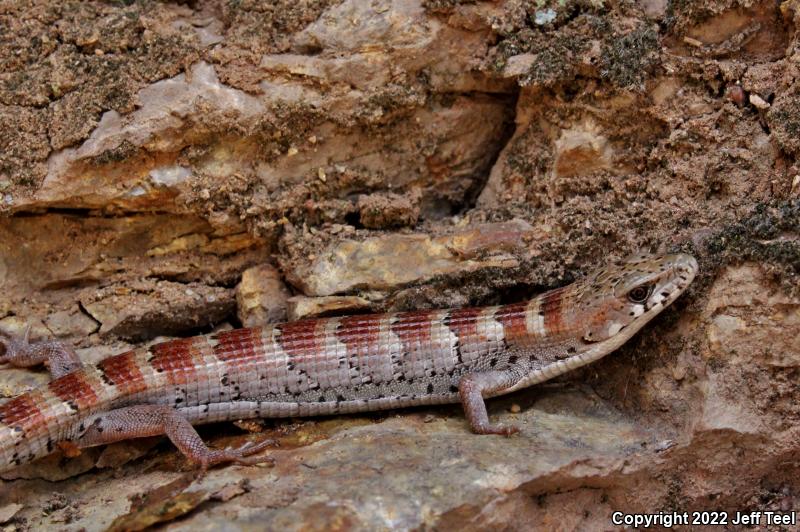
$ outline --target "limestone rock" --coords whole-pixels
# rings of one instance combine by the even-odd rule
[[[91,294],[85,294],[81,304],[101,325],[99,333],[106,336],[112,335],[124,338],[141,339],[150,338],[158,334],[168,334],[189,328],[205,326],[221,321],[234,309],[235,297],[232,290],[195,283],[186,284],[161,281],[156,283],[144,281],[125,286],[110,286]]]
[[[423,234],[395,234],[358,241],[346,239],[333,245],[310,261],[287,271],[287,278],[307,295],[324,296],[341,293],[356,289],[380,290],[391,289],[414,282],[425,281],[435,276],[488,268],[510,269],[518,266],[518,260],[502,251],[521,248],[539,234],[523,221],[481,225],[444,236],[434,237]]]
[[[99,326],[97,322],[81,311],[75,307],[71,308],[73,309],[58,311],[48,316],[45,321],[47,328],[57,337],[82,336],[86,336],[98,330]]]
[[[288,319],[292,321],[306,318],[310,318],[332,314],[349,314],[361,312],[370,308],[370,301],[365,298],[357,296],[327,296],[317,297],[293,296],[287,300],[288,309]]]
[[[263,264],[244,271],[241,280],[236,289],[237,312],[239,319],[244,327],[254,327],[267,324],[286,321],[287,307],[287,299],[290,295],[289,291],[283,282],[279,270],[268,264]]]

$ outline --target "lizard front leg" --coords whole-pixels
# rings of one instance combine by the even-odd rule
[[[3,346],[4,350],[0,358],[0,363],[8,363],[16,367],[29,367],[41,364],[46,364],[53,380],[74,371],[83,365],[73,348],[59,341],[51,340],[30,341],[30,325],[21,337],[16,337],[0,333],[0,342]]]
[[[75,443],[79,447],[87,447],[115,442],[127,439],[154,436],[166,435],[182,454],[190,460],[199,464],[203,473],[210,467],[219,463],[232,462],[243,464],[251,464],[273,461],[268,457],[250,457],[255,454],[274,444],[274,440],[267,440],[254,444],[248,443],[236,449],[209,449],[189,421],[173,408],[161,405],[136,405],[112,410],[106,413],[99,414]]]

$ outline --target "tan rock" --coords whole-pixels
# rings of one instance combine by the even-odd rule
[[[707,430],[727,429],[742,433],[760,434],[776,413],[762,411],[765,397],[775,393],[770,384],[764,391],[758,373],[800,367],[800,300],[793,299],[769,286],[760,268],[752,263],[727,269],[714,284],[709,294],[704,313],[711,320],[706,331],[709,349],[708,355],[716,364],[712,363],[704,389],[704,400],[700,428]],[[730,368],[725,371],[712,368],[721,363]]]
[[[45,323],[48,329],[57,337],[74,337],[81,338],[86,337],[100,328],[98,323],[75,306],[68,310],[63,310],[55,312],[47,316]]]
[[[386,189],[415,181],[439,197],[462,194],[487,166],[509,120],[506,103],[481,96],[481,92],[513,92],[513,80],[503,80],[476,69],[475,55],[485,54],[490,42],[489,31],[469,31],[429,17],[420,1],[383,0],[370,4],[349,0],[333,5],[324,16],[289,38],[296,53],[265,54],[248,75],[254,90],[246,92],[224,82],[212,61],[201,59],[188,66],[185,72],[141,88],[136,95],[136,109],[124,114],[113,108],[105,112],[86,139],[49,154],[47,176],[34,195],[11,200],[16,210],[55,204],[80,208],[104,206],[111,201],[132,210],[153,209],[176,211],[175,197],[210,190],[206,179],[221,180],[237,175],[245,179],[286,186],[314,178],[326,183],[330,178],[327,164],[353,164],[373,173],[386,173]],[[317,115],[287,147],[281,142],[265,143],[259,124],[275,124],[275,139],[291,137],[297,129],[292,117]],[[442,106],[412,82],[424,72],[426,86],[435,93],[458,94],[454,101]],[[204,156],[178,160],[180,151],[202,150]],[[423,157],[416,142],[423,137],[430,148]],[[353,124],[370,122],[378,130],[358,130]],[[272,112],[277,108],[292,110],[283,120]],[[388,141],[393,147],[390,152],[384,149]],[[224,40],[215,41],[224,50]],[[437,163],[429,167],[427,157]]]
[[[770,104],[759,95],[757,94],[750,94],[749,99],[750,103],[755,107],[760,110],[765,110],[770,108]]]
[[[706,313],[711,316],[711,323],[707,332],[711,355],[729,361],[787,368],[800,366],[800,302],[771,288],[764,280],[764,275],[756,265],[750,264],[728,270],[715,284],[708,298]]]
[[[359,196],[357,205],[362,225],[368,228],[382,228],[415,225],[420,213],[419,203],[420,195],[416,192],[408,195],[402,195],[390,193],[377,193]]]
[[[87,293],[80,299],[83,306],[101,325],[99,332],[103,336],[112,335],[126,338],[143,339],[208,325],[220,322],[235,309],[235,296],[232,289],[216,287],[195,283],[184,284],[165,281],[140,281],[130,283],[131,287],[125,286],[113,286],[106,287],[92,294]]]
[[[249,269],[242,273],[242,278],[236,289],[237,312],[239,319],[245,327],[252,327],[286,321],[287,299],[290,294],[282,279],[280,272],[274,267],[268,264],[263,264]]]
[[[590,174],[596,170],[609,167],[613,158],[613,151],[608,141],[603,135],[599,134],[596,127],[589,123],[573,129],[563,131],[555,144],[555,158],[554,171],[557,176],[578,176]]]
[[[357,289],[372,289],[379,290],[396,288],[412,282],[423,282],[435,276],[475,270],[489,267],[507,269],[517,267],[518,261],[513,257],[502,253],[503,250],[520,249],[539,234],[524,222],[481,224],[471,229],[435,238],[424,234],[392,234],[378,238],[369,238],[363,241],[345,240],[335,244],[305,264],[287,272],[287,278],[307,295],[325,296]]]
[[[357,296],[326,296],[318,297],[292,296],[287,301],[287,307],[288,319],[291,321],[305,318],[309,318],[331,314],[349,313],[362,311],[370,308],[370,301],[365,298]]]

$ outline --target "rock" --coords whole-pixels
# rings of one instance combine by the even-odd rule
[[[41,320],[34,318],[25,318],[18,316],[10,316],[0,320],[0,331],[6,335],[17,337],[24,335],[27,329],[30,328],[30,339],[35,340],[41,338],[46,338],[50,336],[50,330],[43,324]]]
[[[46,175],[34,194],[10,199],[15,210],[55,205],[82,208],[102,207],[110,202],[129,210],[175,212],[183,201],[209,200],[210,190],[227,195],[214,184],[235,174],[251,188],[264,184],[264,194],[323,179],[329,181],[329,165],[351,165],[384,177],[379,188],[386,191],[412,183],[439,200],[452,202],[464,196],[492,159],[510,119],[507,102],[489,95],[512,93],[514,82],[488,75],[479,69],[475,59],[485,53],[492,38],[487,24],[471,30],[445,24],[427,15],[421,1],[381,0],[368,6],[357,0],[349,0],[332,5],[324,16],[301,25],[304,30],[283,36],[282,53],[261,53],[252,65],[226,59],[242,51],[222,35],[207,34],[179,16],[172,27],[215,45],[186,63],[184,71],[143,86],[138,78],[125,86],[135,104],[123,110],[105,104],[100,119],[85,123],[46,157]],[[421,154],[414,139],[426,138],[427,149]],[[211,21],[207,27],[224,28],[222,23]],[[238,205],[242,214],[253,205]],[[121,49],[120,60],[130,60]],[[63,99],[77,96],[70,92]]]
[[[756,108],[760,110],[765,110],[770,108],[770,104],[757,94],[750,94],[749,99],[750,103]]]
[[[274,267],[268,264],[264,264],[249,269],[243,272],[241,281],[236,288],[237,314],[243,326],[248,327],[253,327],[286,321],[287,307],[287,299],[291,294],[283,282],[279,271]]]
[[[800,367],[800,300],[772,290],[765,281],[764,274],[757,265],[747,264],[739,267],[728,268],[713,285],[705,305],[704,314],[711,320],[706,330],[709,348],[707,354],[709,366],[707,383],[704,388],[705,400],[702,409],[702,420],[699,430],[732,430],[742,434],[760,435],[771,432],[771,428],[781,424],[782,410],[795,411],[795,407],[771,405],[775,394],[782,395],[782,378],[772,382],[764,381],[765,376],[774,371],[790,371]]]
[[[599,134],[591,124],[584,124],[583,127],[562,131],[560,137],[555,143],[555,158],[554,171],[556,175],[569,177],[587,175],[604,168],[609,168],[613,159],[613,150],[609,144],[608,139]]]
[[[68,459],[59,451],[35,461],[24,465],[11,471],[2,474],[2,479],[6,480],[23,479],[42,479],[52,482],[61,481],[90,471],[95,465],[96,461],[102,450],[96,447],[82,450],[79,454]]]
[[[530,496],[540,481],[572,485],[594,484],[599,477],[620,475],[644,458],[655,459],[655,437],[609,408],[594,394],[574,389],[555,394],[542,391],[526,401],[518,414],[507,413],[512,401],[490,401],[491,416],[504,423],[517,423],[523,431],[513,438],[470,435],[461,415],[445,416],[446,409],[426,409],[396,415],[362,416],[308,423],[292,429],[287,435],[273,430],[265,436],[277,438],[280,444],[271,454],[276,460],[275,468],[237,467],[215,468],[191,487],[195,491],[218,490],[224,485],[244,479],[248,492],[220,505],[213,505],[169,525],[182,530],[215,528],[222,523],[241,522],[242,517],[273,530],[291,525],[302,529],[324,527],[326,522],[345,522],[356,528],[381,529],[391,519],[391,528],[404,530],[425,527],[461,528],[457,523],[482,515],[481,508],[507,505],[515,493],[528,494],[514,503],[517,511],[538,508]],[[153,470],[146,475],[149,486],[130,473],[141,470],[141,464],[128,464],[104,481],[106,489],[122,500],[169,483],[177,474]],[[47,521],[38,504],[52,494],[46,486],[27,486],[26,507],[21,513],[32,526]],[[81,485],[72,498],[92,509],[100,494]],[[105,523],[129,512],[129,505],[106,506]],[[70,524],[86,527],[98,517],[85,511]],[[369,503],[345,504],[341,501],[370,501],[381,501],[378,509]],[[561,508],[548,506],[539,519]],[[451,489],[453,478],[459,478],[460,489]],[[268,497],[270,504],[252,504]],[[536,449],[536,460],[530,460],[531,449]]]
[[[77,337],[82,338],[97,331],[99,327],[98,323],[75,306],[68,310],[58,311],[50,315],[45,319],[45,323],[48,329],[57,337]]]
[[[101,324],[99,333],[104,336],[115,336],[132,339],[142,339],[151,338],[160,334],[170,334],[187,329],[207,326],[221,321],[233,311],[235,306],[235,297],[233,290],[220,287],[213,287],[196,283],[183,284],[165,281],[156,282],[148,281],[139,281],[126,286],[109,286],[90,294],[85,294],[81,301],[82,306]]]
[[[771,289],[764,281],[764,275],[756,265],[746,265],[741,267],[729,269],[716,283],[706,305],[706,314],[712,317],[707,333],[710,349],[708,355],[730,363],[749,364],[779,368],[800,368],[800,301]]]
[[[416,224],[420,214],[419,204],[420,194],[416,190],[408,195],[401,195],[389,193],[376,193],[369,195],[363,195],[359,197],[357,205],[361,222],[365,227],[374,229],[407,226],[412,226]]]
[[[12,504],[7,504],[0,509],[0,524],[4,524],[13,518],[16,513],[23,508],[23,505],[14,503],[10,503]]]
[[[325,296],[357,289],[385,290],[400,287],[409,283],[426,281],[437,275],[445,275],[487,268],[511,269],[517,266],[519,261],[501,251],[520,248],[541,234],[523,222],[509,222],[479,225],[474,228],[439,237],[433,237],[423,234],[392,234],[379,238],[369,238],[363,241],[343,240],[331,246],[312,260],[287,270],[287,279],[309,296]]]
[[[371,305],[369,300],[365,298],[357,296],[329,296],[317,297],[295,296],[287,299],[288,309],[288,319],[292,321],[305,318],[310,318],[327,315],[336,314],[346,314],[359,312],[369,309]]]

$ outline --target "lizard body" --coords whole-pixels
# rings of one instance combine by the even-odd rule
[[[191,425],[249,418],[329,415],[412,406],[462,402],[472,431],[483,434],[512,434],[517,428],[490,424],[483,400],[541,382],[599,359],[616,349],[682,293],[695,277],[697,262],[691,256],[680,254],[661,256],[635,256],[603,268],[568,286],[553,290],[527,301],[501,306],[408,312],[313,319],[169,341],[109,357],[96,365],[84,366],[71,349],[55,341],[0,338],[5,348],[1,360],[21,367],[47,362],[54,379],[45,385],[0,404],[0,472],[50,453],[59,445],[86,447],[130,438],[166,434],[183,453],[204,468],[222,462],[252,463],[270,441],[235,449],[216,450],[206,447]]]

